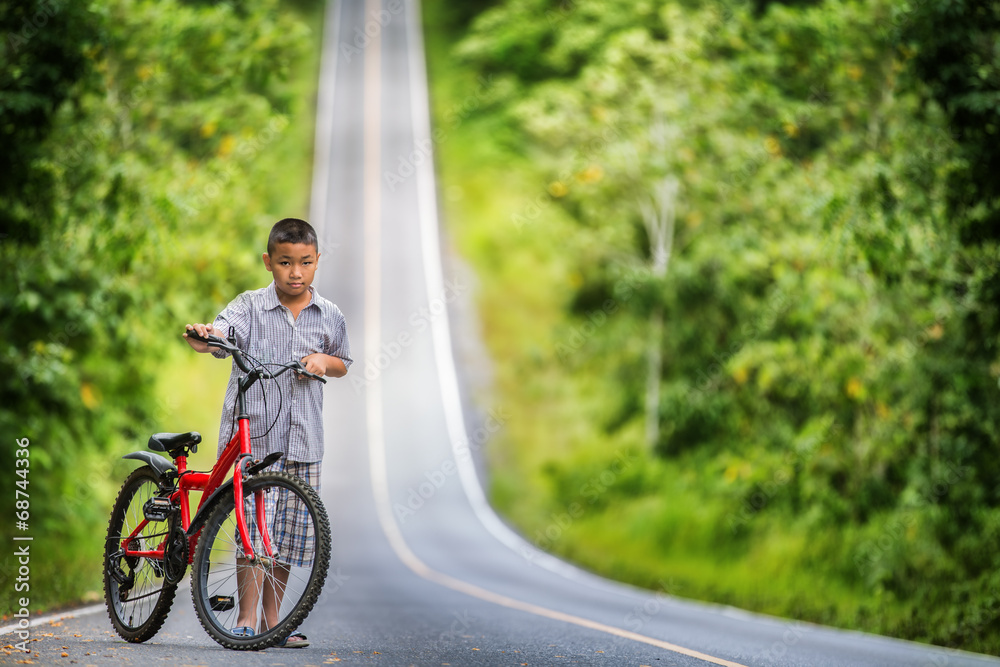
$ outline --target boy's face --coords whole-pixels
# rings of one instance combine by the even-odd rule
[[[262,257],[267,271],[272,272],[279,297],[295,298],[300,296],[307,291],[313,280],[319,257],[318,249],[314,245],[298,243],[279,243],[275,245],[273,253],[264,253]]]

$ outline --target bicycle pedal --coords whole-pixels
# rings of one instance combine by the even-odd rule
[[[209,599],[209,603],[212,610],[217,612],[228,611],[234,608],[235,604],[233,596],[228,596],[216,595],[218,596],[213,596]]]
[[[173,506],[169,498],[157,497],[152,497],[144,504],[143,509],[144,516],[147,521],[166,521],[173,509]]]

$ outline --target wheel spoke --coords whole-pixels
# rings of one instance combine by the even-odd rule
[[[237,528],[233,501],[228,499],[214,509],[202,531],[196,551],[192,575],[195,606],[202,624],[215,640],[228,648],[262,648],[274,644],[296,628],[313,606],[325,579],[329,563],[330,543],[328,518],[316,493],[296,477],[282,473],[261,473],[244,483],[247,527],[255,558],[246,560]],[[248,625],[257,633],[253,638],[236,637],[229,630]],[[273,557],[264,556],[264,525],[270,539]],[[256,498],[263,499],[258,513]]]

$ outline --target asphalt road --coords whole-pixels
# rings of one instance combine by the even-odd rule
[[[348,377],[326,386],[326,450],[323,497],[333,521],[334,545],[331,572],[319,603],[301,629],[313,643],[308,649],[237,653],[221,649],[199,626],[187,590],[180,591],[167,624],[152,641],[130,646],[115,635],[103,610],[31,628],[34,664],[320,665],[336,663],[394,665],[702,665],[913,666],[1000,665],[998,659],[760,616],[671,597],[668,591],[643,591],[594,577],[539,552],[511,532],[485,504],[476,466],[493,435],[513,418],[501,405],[471,407],[462,389],[463,363],[455,364],[450,334],[472,296],[468,278],[442,255],[438,227],[422,49],[414,5],[370,0],[336,2],[328,13],[312,216],[322,235],[318,291],[338,303],[347,317],[355,362]],[[0,663],[15,663],[25,654],[0,654]]]

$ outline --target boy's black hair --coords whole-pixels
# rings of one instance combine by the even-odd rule
[[[276,244],[283,243],[303,244],[312,245],[318,250],[318,237],[313,227],[304,220],[293,218],[286,218],[275,223],[270,232],[267,244],[267,251],[269,255],[273,254]]]

